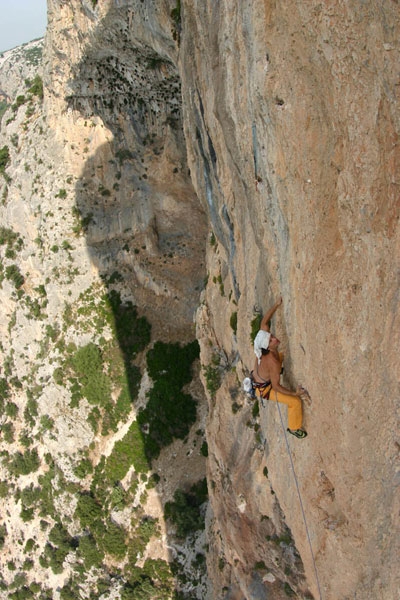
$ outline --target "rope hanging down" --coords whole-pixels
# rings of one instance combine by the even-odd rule
[[[279,413],[281,423],[285,438],[286,445],[296,486],[297,491],[302,514],[309,546],[314,569],[315,577],[317,585],[319,596],[319,600],[322,600],[322,594],[318,574],[314,555],[308,528],[304,507],[296,474],[292,457],[288,440],[282,417],[280,406],[278,401],[276,391],[275,393],[275,398]]]

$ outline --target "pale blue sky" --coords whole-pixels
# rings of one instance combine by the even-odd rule
[[[47,22],[47,0],[0,0],[0,51],[8,50],[25,43],[44,36]]]

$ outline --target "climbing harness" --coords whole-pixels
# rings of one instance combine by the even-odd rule
[[[265,399],[269,400],[270,394],[272,390],[271,382],[267,381],[265,383],[261,383],[254,381],[253,382],[253,389],[259,391],[259,394],[262,400]]]
[[[265,399],[269,399],[270,393],[272,389],[271,382],[263,379],[262,383],[255,380],[253,376],[253,371],[251,371],[250,376],[245,378],[243,381],[243,387],[244,391],[248,394],[250,398],[254,399],[257,397],[256,391],[258,389],[261,402]],[[256,374],[262,379],[258,374],[258,373]]]
[[[322,594],[315,559],[312,546],[309,532],[304,508],[297,477],[296,474],[288,440],[285,428],[279,403],[277,398],[277,394],[275,391],[275,398],[279,413],[281,423],[285,438],[288,453],[291,465],[293,475],[295,482],[300,505],[310,551],[315,575],[316,582],[319,594],[319,600],[322,600]]]

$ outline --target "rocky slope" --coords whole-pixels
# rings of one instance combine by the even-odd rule
[[[160,57],[148,44],[122,39],[119,28],[128,15],[117,12],[106,24],[111,43],[107,52],[102,26],[89,44],[79,42],[79,15],[95,27],[103,22],[90,3],[49,6],[49,30],[44,58],[31,76],[29,69],[11,79],[10,73],[22,64],[14,51],[4,54],[1,89],[7,89],[8,109],[3,116],[0,136],[2,201],[0,234],[2,330],[0,391],[1,415],[1,565],[0,598],[140,597],[205,597],[206,591],[204,517],[207,495],[204,487],[206,444],[204,437],[206,403],[199,377],[198,345],[195,341],[194,315],[205,280],[206,219],[188,176],[181,121],[179,78],[167,52]],[[96,84],[102,94],[103,76],[108,82],[107,107],[92,90],[88,78],[97,69]],[[35,43],[17,51],[23,56],[36,47]],[[142,117],[149,102],[153,109],[147,120]]]
[[[29,557],[43,582],[50,573],[53,597],[174,597],[189,597],[237,600],[300,598],[393,600],[398,590],[398,397],[399,115],[398,108],[399,16],[396,3],[288,3],[131,0],[102,2],[49,0],[49,22],[43,66],[44,106],[35,94],[3,118],[1,146],[5,146],[2,221],[8,232],[3,243],[3,351],[6,441],[3,451],[2,496],[10,508],[2,528],[4,585],[37,594],[25,563],[29,539],[37,545]],[[118,471],[118,487],[103,491],[98,478],[107,479],[131,442],[148,445],[154,425],[148,411],[140,414],[158,377],[151,362],[156,340],[189,342],[194,338],[193,313],[197,306],[196,333],[200,346],[201,375],[207,395],[208,488],[207,545],[208,583],[200,567],[205,558],[202,536],[177,542],[176,529],[162,512],[178,487],[186,492],[205,475],[201,447],[205,413],[202,391],[195,379],[190,391],[198,400],[197,419],[186,438],[164,448],[149,468],[135,456],[128,471]],[[285,384],[304,384],[313,402],[305,408],[306,440],[285,439],[286,411],[275,404],[250,402],[241,390],[241,380],[253,366],[251,339],[258,317],[281,294],[284,304],[272,321],[285,352]],[[56,483],[51,516],[38,537],[39,508],[27,490],[30,483],[47,493],[45,474]],[[152,325],[151,343],[144,333],[135,351],[122,315],[128,315],[134,328],[140,315]],[[130,396],[138,386],[135,368],[141,370],[139,391],[130,410],[123,409],[121,375],[124,370]],[[98,385],[84,379],[79,367],[88,356],[103,363],[93,373]],[[115,405],[92,404],[100,385],[110,390]],[[121,560],[121,545],[105,544],[120,537],[122,527],[129,551]],[[94,519],[88,495],[109,510]],[[147,484],[155,473],[162,477],[155,488]],[[132,314],[128,300],[138,305],[139,314]],[[133,437],[137,422],[142,426],[141,437]],[[118,530],[105,525],[109,517]]]

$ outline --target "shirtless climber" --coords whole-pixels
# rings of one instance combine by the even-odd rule
[[[253,386],[258,397],[280,402],[288,405],[288,432],[301,439],[306,437],[307,433],[302,428],[302,402],[299,396],[306,391],[299,386],[295,393],[280,384],[280,376],[282,365],[282,355],[278,352],[278,348],[280,341],[275,335],[270,333],[269,323],[274,313],[282,303],[282,298],[265,314],[261,322],[260,329],[254,341],[254,351],[257,356],[252,373]]]

